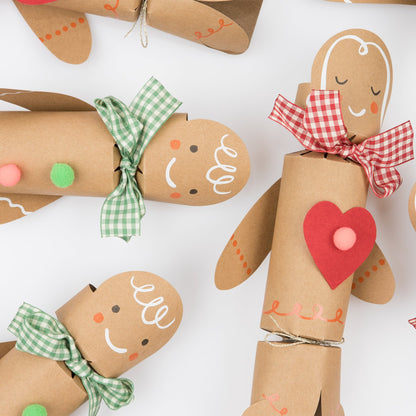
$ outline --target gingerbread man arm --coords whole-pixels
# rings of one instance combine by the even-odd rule
[[[14,3],[23,17],[39,39],[53,54],[63,61],[74,64],[79,64],[83,62],[88,58],[91,48],[92,42],[90,30],[85,14],[68,10],[40,5],[24,4],[19,1],[15,0]]]
[[[352,290],[352,294],[364,301],[377,304],[384,304],[390,301],[393,296],[395,289],[395,281],[393,273],[383,253],[376,243],[373,249],[367,259],[357,270],[354,275]]]
[[[239,285],[249,278],[261,264],[271,249],[273,238],[275,220],[280,188],[280,178],[276,183],[271,186],[256,203],[247,214],[238,227],[226,246],[217,264],[215,279],[216,285],[219,289],[224,290],[230,289]]]

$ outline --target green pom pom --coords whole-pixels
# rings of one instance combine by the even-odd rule
[[[74,181],[75,177],[75,173],[71,166],[67,164],[63,163],[56,163],[53,167],[50,174],[50,178],[54,185],[60,188],[66,188],[72,185]]]
[[[22,414],[22,416],[47,416],[47,412],[45,408],[45,407],[42,406],[37,404],[33,404],[25,408]]]

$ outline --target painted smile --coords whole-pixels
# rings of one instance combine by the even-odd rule
[[[173,188],[176,188],[176,185],[171,178],[170,173],[172,167],[176,161],[176,158],[172,158],[168,165],[167,165],[165,174],[168,185]]]
[[[116,347],[111,341],[110,339],[109,330],[108,328],[105,328],[105,340],[110,349],[119,354],[123,354],[127,352],[127,349],[123,348]]]
[[[348,108],[351,114],[356,117],[361,117],[365,115],[366,111],[366,109],[362,109],[360,112],[356,113],[354,112],[350,106],[348,106]]]

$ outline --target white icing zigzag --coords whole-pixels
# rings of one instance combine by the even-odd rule
[[[12,208],[19,208],[21,211],[23,215],[28,215],[32,213],[31,211],[26,211],[24,207],[23,206],[19,204],[15,204],[8,198],[4,197],[0,197],[0,201],[4,201],[8,202],[9,206]]]

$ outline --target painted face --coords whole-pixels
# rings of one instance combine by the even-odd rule
[[[137,176],[140,188],[146,198],[161,201],[189,205],[207,205],[221,202],[237,194],[244,186],[248,179],[250,169],[250,165],[248,153],[241,139],[232,131],[226,127],[214,121],[202,120],[186,121],[186,115],[180,114],[174,116],[164,125],[155,138],[146,149],[139,168],[141,172]]]
[[[312,88],[317,89],[336,90],[340,91],[342,111],[344,122],[347,127],[350,139],[355,142],[359,142],[378,133],[380,129],[390,97],[392,72],[390,57],[385,45],[377,36],[370,32],[362,30],[352,30],[343,32],[330,39],[323,47],[317,56],[313,66],[312,77]]]
[[[169,283],[157,276],[149,273],[139,272],[128,272],[110,278],[96,290],[91,286],[82,291],[57,312],[58,319],[63,323],[74,338],[83,356],[98,373],[106,377],[117,377],[158,350],[172,337],[180,323],[182,315],[182,304],[178,294]]]

